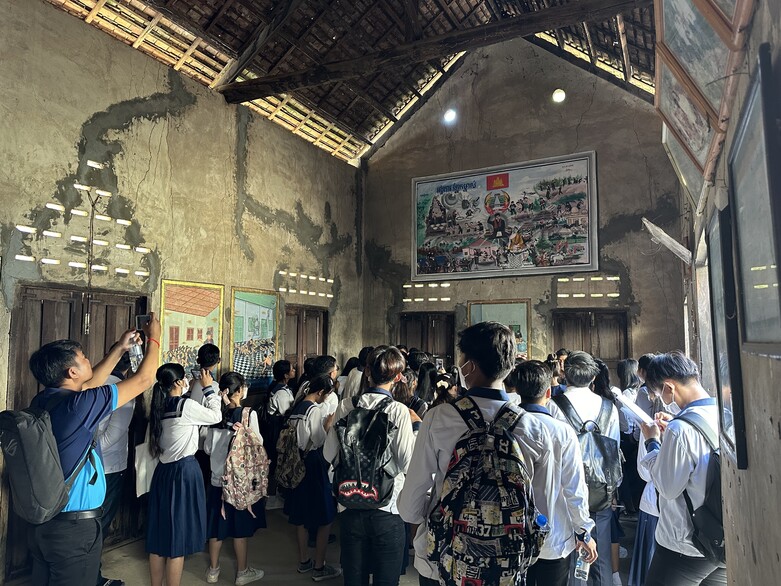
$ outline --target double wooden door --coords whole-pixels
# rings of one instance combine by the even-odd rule
[[[616,370],[618,362],[629,357],[628,331],[627,312],[622,310],[610,310],[595,309],[591,310],[557,310],[553,312],[554,328],[554,349],[565,348],[571,351],[581,350],[603,360],[611,370],[613,383],[617,385]]]
[[[285,310],[285,325],[284,354],[285,359],[296,365],[297,376],[300,377],[303,372],[303,364],[306,359],[325,354],[327,350],[328,322],[328,313],[325,309],[311,307],[288,305]]]
[[[8,409],[24,409],[41,389],[29,370],[28,362],[31,354],[44,344],[60,339],[73,339],[81,344],[87,357],[95,363],[102,359],[110,348],[131,325],[136,314],[146,313],[147,298],[136,295],[94,292],[90,295],[81,290],[34,287],[23,287],[13,310],[11,320]],[[27,546],[27,524],[13,513],[7,483],[3,483],[3,511],[8,515],[5,574],[8,579],[28,572],[32,561]],[[143,520],[142,509],[135,497],[134,450],[130,448],[128,472],[125,476],[124,497],[106,541],[108,545],[139,536]],[[136,413],[143,418],[143,402],[138,400]]]
[[[454,364],[454,356],[455,322],[453,313],[441,312],[412,312],[400,314],[398,343],[403,344],[410,348],[416,348],[422,350],[437,359],[441,359],[445,368]]]

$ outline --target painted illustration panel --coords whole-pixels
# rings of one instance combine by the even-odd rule
[[[162,307],[161,362],[175,362],[184,366],[187,371],[197,367],[196,359],[198,350],[204,343],[211,343],[220,346],[223,303],[223,287],[219,285],[172,281],[164,280],[162,284]]]
[[[588,152],[568,156],[459,173],[413,179],[413,219],[412,280],[439,280],[498,277],[595,270],[598,264],[597,245],[597,194],[595,152]]]
[[[275,292],[245,289],[232,289],[232,300],[231,364],[233,370],[243,375],[251,384],[256,381],[267,381],[272,378],[272,366],[276,356],[278,327],[278,296]]]
[[[680,182],[684,187],[693,205],[693,209],[697,209],[704,185],[704,177],[702,173],[693,162],[685,148],[669,130],[665,123],[663,125],[662,138],[662,142],[672,163]]]
[[[516,357],[525,360],[529,358],[531,350],[530,335],[530,323],[531,301],[527,299],[518,299],[516,300],[506,300],[487,302],[468,302],[468,321],[470,325],[488,321],[500,322],[514,331],[516,342]]]

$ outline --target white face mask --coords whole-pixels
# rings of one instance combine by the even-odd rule
[[[462,388],[469,388],[466,379],[466,375],[463,371],[464,366],[472,361],[471,360],[466,362],[460,366],[456,366],[459,374],[459,383]],[[472,364],[473,368],[469,373],[470,376],[475,370],[474,364]]]
[[[188,393],[190,388],[189,381],[186,379],[183,380],[182,395],[184,395]]]
[[[670,403],[666,403],[664,399],[664,388],[660,394],[660,399],[665,411],[673,415],[677,415],[681,410],[680,406],[675,402],[674,395],[674,387],[671,392],[672,400]]]

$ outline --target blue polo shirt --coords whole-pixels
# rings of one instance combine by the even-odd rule
[[[33,398],[31,407],[44,408],[49,400],[62,394],[66,397],[49,411],[53,433],[57,442],[59,455],[65,478],[69,478],[85,455],[100,421],[117,408],[118,394],[116,385],[112,384],[78,392],[65,389],[46,388]],[[69,500],[63,511],[79,511],[100,508],[105,500],[106,489],[105,476],[99,444],[95,449],[94,466],[88,461],[77,476],[70,491]],[[88,484],[97,472],[97,481],[93,485]]]

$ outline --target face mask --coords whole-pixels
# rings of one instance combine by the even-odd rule
[[[183,395],[189,392],[190,387],[189,383],[186,379],[183,381],[182,394]]]
[[[664,399],[664,388],[660,394],[660,399],[665,411],[673,415],[680,413],[681,409],[677,404],[674,399],[674,389],[670,392],[673,398],[670,403],[666,403]]]
[[[468,374],[468,375],[463,372],[463,368],[471,361],[467,361],[464,365],[458,366],[456,367],[459,374],[459,383],[462,388],[468,388],[466,380],[466,376],[470,375],[475,371],[474,364],[472,370]]]

